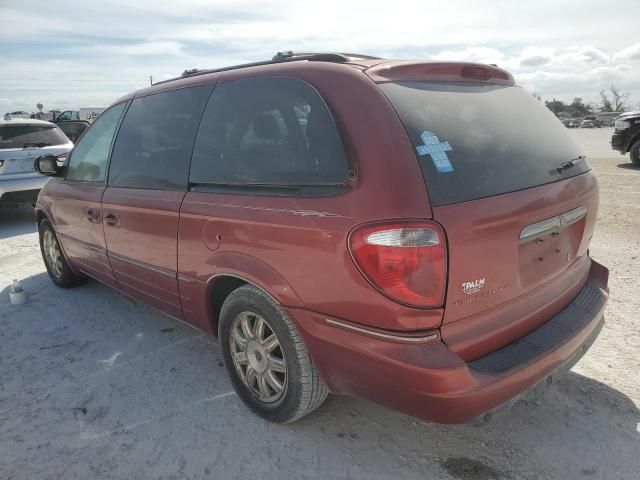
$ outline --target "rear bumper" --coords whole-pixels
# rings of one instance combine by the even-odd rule
[[[568,368],[583,355],[597,336],[602,326],[608,293],[608,269],[592,261],[589,277],[579,294],[563,311],[531,333],[513,343],[474,361],[466,362],[440,341],[413,344],[383,339],[333,326],[327,323],[327,316],[299,309],[288,309],[297,320],[314,361],[328,386],[334,393],[355,395],[420,418],[441,423],[467,423],[511,401],[557,371]]]
[[[0,200],[7,201],[11,193],[30,191],[39,191],[46,183],[49,179],[49,177],[38,175],[29,176],[20,178],[2,178],[0,175]],[[8,174],[7,177],[11,177]]]

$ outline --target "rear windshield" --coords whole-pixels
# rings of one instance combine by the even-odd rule
[[[586,161],[575,162],[573,166],[559,171],[557,166],[581,156],[580,149],[554,114],[531,95],[516,86],[483,85],[450,83],[403,82],[383,84],[379,86],[392,103],[408,133],[420,164],[433,206],[462,202],[511,192],[561,180],[588,171],[590,167]]]
[[[11,125],[0,125],[0,149],[39,147],[68,144],[69,140],[56,125],[52,125],[9,124]]]

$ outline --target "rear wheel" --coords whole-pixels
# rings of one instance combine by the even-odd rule
[[[39,224],[39,234],[41,253],[48,273],[53,283],[62,288],[70,288],[85,282],[87,277],[73,273],[70,268],[62,252],[55,232],[48,219],[44,218]]]
[[[230,375],[233,386],[241,400],[254,412],[267,420],[278,423],[290,423],[310,413],[320,406],[328,395],[328,390],[315,368],[300,334],[293,322],[274,300],[261,290],[251,285],[245,285],[232,292],[225,301],[221,310],[219,326],[219,338],[225,365]]]
[[[638,140],[631,146],[630,153],[630,157],[632,161],[635,165],[640,165],[640,140]]]

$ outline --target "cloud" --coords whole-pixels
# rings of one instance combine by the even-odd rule
[[[98,53],[103,53],[117,55],[130,55],[134,56],[159,55],[179,56],[184,55],[183,44],[176,41],[146,41],[144,42],[136,43],[125,45],[98,45],[88,48]]]
[[[638,92],[637,78],[640,74],[640,69],[633,70],[627,65],[609,65],[592,68],[584,71],[563,71],[541,70],[533,72],[515,74],[516,81],[530,92],[542,92],[545,99],[556,98],[567,101],[579,96],[587,101],[599,102],[598,92],[609,88],[612,84],[625,91]],[[637,100],[630,99],[632,104],[637,103]]]
[[[537,0],[535,5],[494,0],[446,2],[431,0],[405,0],[400,7],[380,0],[371,0],[365,10],[358,3],[335,0],[299,2],[273,0],[266,5],[258,0],[182,0],[178,2],[111,0],[85,3],[80,11],[72,0],[49,2],[22,0],[18,2],[0,2],[0,53],[3,59],[3,74],[0,78],[0,97],[10,100],[16,109],[29,109],[44,98],[53,107],[68,108],[109,102],[147,82],[150,74],[156,80],[176,75],[188,68],[210,68],[270,58],[278,50],[353,51],[392,58],[417,58],[495,63],[509,70],[519,81],[532,83],[541,95],[561,95],[570,98],[577,93],[597,100],[600,83],[614,81],[640,96],[640,42],[630,46],[622,35],[612,35],[611,31],[633,31],[640,14],[640,1],[618,0],[626,16],[610,16],[610,6],[601,0],[584,0],[580,2],[559,2],[555,0]]]
[[[525,67],[534,67],[546,64],[552,61],[554,57],[554,51],[548,48],[530,47],[526,47],[519,56],[519,65]]]
[[[493,64],[501,63],[505,58],[504,54],[495,48],[483,47],[472,47],[461,50],[446,50],[432,56],[431,58],[436,60],[457,61],[466,61]]]
[[[592,47],[586,47],[579,50],[575,53],[571,54],[571,58],[576,62],[593,63],[605,62],[609,60],[609,56],[600,50],[596,49]]]
[[[633,61],[640,60],[640,42],[623,49],[615,54],[613,57],[614,60],[619,61]]]

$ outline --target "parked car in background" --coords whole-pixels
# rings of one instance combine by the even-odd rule
[[[585,118],[582,122],[580,126],[582,128],[595,128],[596,126],[596,121],[593,119],[589,118]]]
[[[10,112],[4,115],[7,116],[7,115],[13,118],[30,118],[30,114],[28,112],[24,111],[13,111],[15,112]]]
[[[55,116],[53,121],[58,125],[72,142],[76,142],[78,139],[87,128],[105,109],[104,107],[88,108],[81,108],[78,110],[68,110],[61,112]]]
[[[591,120],[596,128],[601,128],[604,124],[602,120],[602,119],[595,115],[590,115],[585,117],[584,116],[585,120]]]
[[[57,126],[52,123],[33,119],[6,117],[0,121],[0,203],[5,204],[9,203],[34,202],[39,191],[49,179],[34,170],[34,160],[38,157],[45,154],[56,156],[60,161],[64,161],[73,144]]]
[[[61,121],[56,123],[58,126],[73,143],[75,143],[89,126],[91,124],[87,121],[79,120],[73,120],[69,121]]]
[[[640,111],[625,113],[616,118],[614,125],[615,129],[611,141],[612,148],[618,151],[622,154],[629,152],[632,162],[640,166]]]
[[[39,194],[36,213],[43,258],[52,282],[61,287],[73,287],[91,276],[219,338],[224,363],[239,398],[254,412],[273,422],[292,422],[320,407],[329,392],[358,396],[427,420],[449,423],[488,420],[525,391],[571,367],[586,352],[603,327],[609,271],[588,256],[598,210],[598,184],[585,157],[548,108],[515,84],[512,76],[496,66],[457,62],[395,61],[354,54],[284,52],[267,61],[224,69],[195,71],[120,98],[88,128],[61,169],[53,156],[38,158],[38,170],[54,177]]]
[[[86,121],[90,123],[94,121],[105,109],[105,107],[84,107],[77,110],[68,110],[64,111],[57,115],[54,119],[55,122],[58,123],[62,121]]]
[[[566,119],[562,120],[563,125],[568,128],[577,128],[578,126],[578,122],[573,119]]]
[[[613,122],[614,122],[616,117],[621,113],[618,112],[598,112],[596,115],[598,127],[608,127],[613,126]]]

